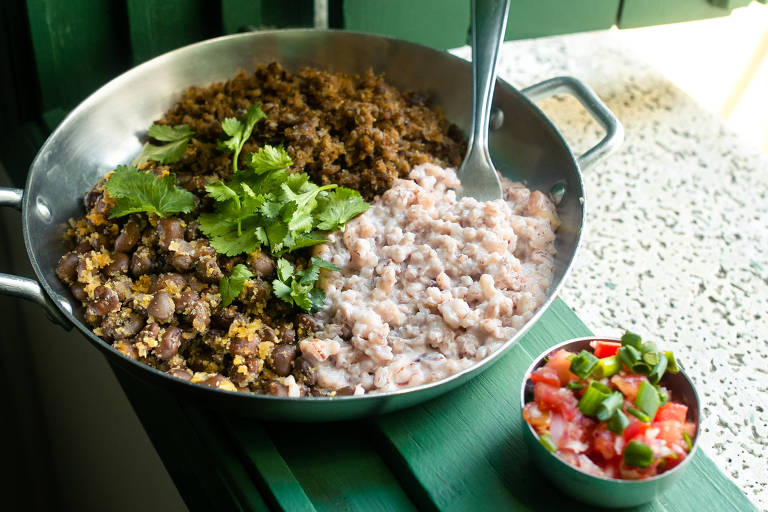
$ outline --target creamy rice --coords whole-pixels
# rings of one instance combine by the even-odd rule
[[[553,204],[539,191],[532,192],[518,183],[502,180],[506,199],[482,203],[470,198],[456,199],[459,182],[454,171],[427,164],[414,167],[407,180],[397,180],[392,188],[376,199],[369,210],[348,223],[344,231],[331,234],[327,243],[317,248],[316,254],[336,264],[342,271],[329,273],[322,284],[327,296],[325,307],[316,315],[324,327],[311,338],[300,341],[301,352],[316,368],[318,389],[329,391],[353,388],[356,394],[397,389],[438,380],[469,366],[493,352],[518,331],[544,301],[553,275],[554,233],[558,223]]]

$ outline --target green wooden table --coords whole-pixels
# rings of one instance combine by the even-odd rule
[[[388,510],[546,510],[590,510],[553,489],[533,466],[522,438],[519,392],[524,372],[537,354],[565,339],[590,335],[589,330],[559,298],[525,337],[492,368],[455,392],[405,411],[359,421],[319,424],[270,423],[213,412],[180,402],[169,395],[125,375],[118,377],[190,510],[287,510],[291,511]],[[736,486],[720,472],[702,450],[698,451],[685,475],[662,498],[635,510],[697,512],[709,510],[743,512],[756,509]]]

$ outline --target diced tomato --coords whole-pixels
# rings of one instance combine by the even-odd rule
[[[632,374],[622,374],[620,373],[611,377],[611,381],[624,395],[629,401],[634,401],[637,395],[640,385],[648,379],[643,376]]]
[[[676,443],[682,439],[683,424],[674,420],[665,420],[663,421],[657,421],[652,424],[653,427],[659,429],[659,433],[658,438],[663,440],[670,444]]]
[[[557,373],[560,380],[560,384],[564,386],[569,382],[574,380],[578,380],[578,377],[570,371],[571,361],[567,358],[572,354],[566,350],[562,349],[551,356],[546,366],[555,370]]]
[[[678,403],[668,402],[668,403],[660,407],[657,412],[654,421],[666,421],[671,420],[676,421],[682,424],[685,422],[687,413],[687,406]]]
[[[691,422],[686,422],[684,425],[683,429],[688,435],[692,440],[695,437],[697,429],[695,423]]]
[[[540,382],[534,385],[534,398],[540,409],[545,410],[549,410],[561,413],[567,421],[573,420],[577,416],[578,410],[578,401],[571,391],[565,388],[561,388],[542,382]]]
[[[684,459],[684,455],[680,455],[678,454],[676,458],[672,457],[668,457],[664,459],[665,463],[663,468],[663,472],[669,470],[680,464]]]
[[[619,349],[622,345],[618,342],[613,342],[596,340],[590,343],[594,350],[593,352],[596,357],[601,359],[607,357],[611,356],[616,355]]]
[[[615,434],[609,431],[606,427],[601,425],[594,430],[592,436],[592,447],[597,452],[606,460],[610,460],[617,455],[615,448]]]
[[[625,441],[629,442],[633,438],[644,435],[650,426],[649,424],[644,423],[640,421],[635,421],[630,423],[625,429],[622,434]]]
[[[543,382],[549,384],[553,386],[560,387],[560,382],[557,371],[550,367],[545,366],[538,369],[531,374],[531,379],[534,383]]]

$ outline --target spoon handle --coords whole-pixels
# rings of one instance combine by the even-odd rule
[[[500,47],[504,38],[507,17],[510,5],[510,0],[472,0],[471,4],[472,14],[472,66],[473,88],[472,122],[470,136],[469,147],[476,147],[487,148],[490,110],[497,71],[497,63]]]

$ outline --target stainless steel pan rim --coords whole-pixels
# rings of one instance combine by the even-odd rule
[[[368,402],[372,406],[364,412],[335,414],[333,419],[371,414],[383,410],[392,410],[411,405],[455,388],[481,369],[487,368],[520,339],[551,304],[570,270],[573,258],[579,246],[585,220],[585,212],[580,167],[587,167],[616,148],[621,142],[623,133],[620,123],[588,87],[572,77],[557,77],[535,85],[519,92],[502,80],[498,81],[495,101],[499,96],[510,97],[535,113],[546,126],[549,136],[568,152],[575,170],[570,188],[581,192],[578,197],[580,213],[572,254],[558,279],[551,285],[546,301],[517,334],[496,351],[462,371],[441,380],[400,390],[358,396],[324,397],[279,397],[221,390],[174,378],[163,372],[127,357],[98,337],[76,317],[69,304],[69,299],[59,294],[47,280],[51,270],[41,268],[29,223],[30,211],[41,206],[33,204],[33,195],[25,192],[19,205],[20,191],[0,193],[0,206],[5,205],[22,206],[25,246],[44,294],[36,282],[26,279],[21,290],[18,278],[0,274],[0,293],[13,294],[49,307],[49,313],[55,321],[69,328],[73,323],[96,346],[109,355],[117,358],[137,376],[162,380],[179,389],[195,390],[197,395],[219,396],[223,394],[242,402],[284,403],[305,404]],[[31,166],[25,191],[32,190],[38,177],[34,172],[46,163],[41,161],[61,135],[73,121],[87,114],[92,107],[109,98],[132,78],[148,74],[169,64],[210,50],[227,49],[232,43],[289,40],[293,38],[323,41],[341,39],[364,45],[377,45],[396,50],[425,54],[449,66],[462,66],[469,70],[469,63],[452,55],[419,45],[381,36],[333,30],[298,29],[269,31],[225,36],[190,45],[159,56],[124,73],[97,90],[70,113],[44,144]],[[606,137],[582,156],[575,157],[560,133],[551,122],[526,95],[534,100],[562,92],[573,94],[606,130]],[[393,405],[392,399],[405,396],[412,397],[403,405]],[[222,79],[214,76],[207,83]],[[317,63],[317,67],[324,67],[324,63]],[[113,166],[122,162],[111,162]]]

